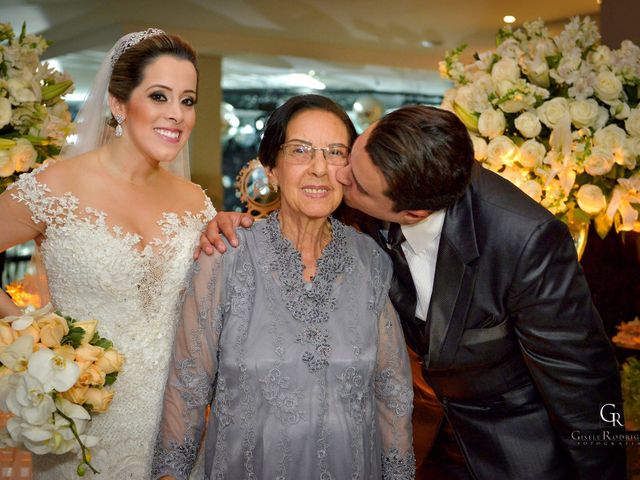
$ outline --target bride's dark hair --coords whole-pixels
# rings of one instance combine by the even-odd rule
[[[189,43],[177,35],[163,33],[150,36],[126,49],[120,56],[113,66],[113,70],[110,78],[108,90],[111,95],[122,102],[128,101],[132,92],[142,81],[146,67],[162,55],[168,55],[191,62],[198,73],[197,56],[195,50]],[[111,119],[110,125],[115,126],[115,120]]]

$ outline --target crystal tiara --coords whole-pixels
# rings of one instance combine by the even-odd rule
[[[123,53],[128,49],[143,40],[152,36],[157,35],[166,34],[163,30],[155,28],[150,28],[144,31],[132,32],[122,37],[114,47],[111,56],[111,67],[113,68]]]

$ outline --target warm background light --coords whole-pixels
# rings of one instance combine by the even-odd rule
[[[513,16],[511,15],[507,15],[503,17],[503,21],[508,24],[514,23],[516,20],[517,19]]]

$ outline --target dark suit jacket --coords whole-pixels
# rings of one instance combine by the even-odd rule
[[[479,479],[495,480],[500,479],[602,479],[621,480],[625,478],[624,446],[583,445],[579,435],[602,434],[603,426],[611,435],[622,432],[603,423],[599,412],[604,405],[613,403],[621,413],[621,401],[618,368],[612,347],[603,330],[601,320],[592,303],[589,289],[577,260],[574,245],[565,225],[507,181],[475,164],[470,185],[463,197],[447,210],[439,247],[434,285],[427,322],[416,322],[397,284],[389,294],[401,316],[407,342],[422,358],[425,376],[440,400],[473,476]]]

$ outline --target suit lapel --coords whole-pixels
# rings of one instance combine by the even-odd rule
[[[429,328],[429,348],[426,364],[436,368],[449,366],[452,362],[464,330],[468,309],[472,298],[477,271],[477,266],[472,263],[479,256],[473,217],[471,187],[469,187],[462,198],[447,210],[439,247],[434,284],[427,321]]]

